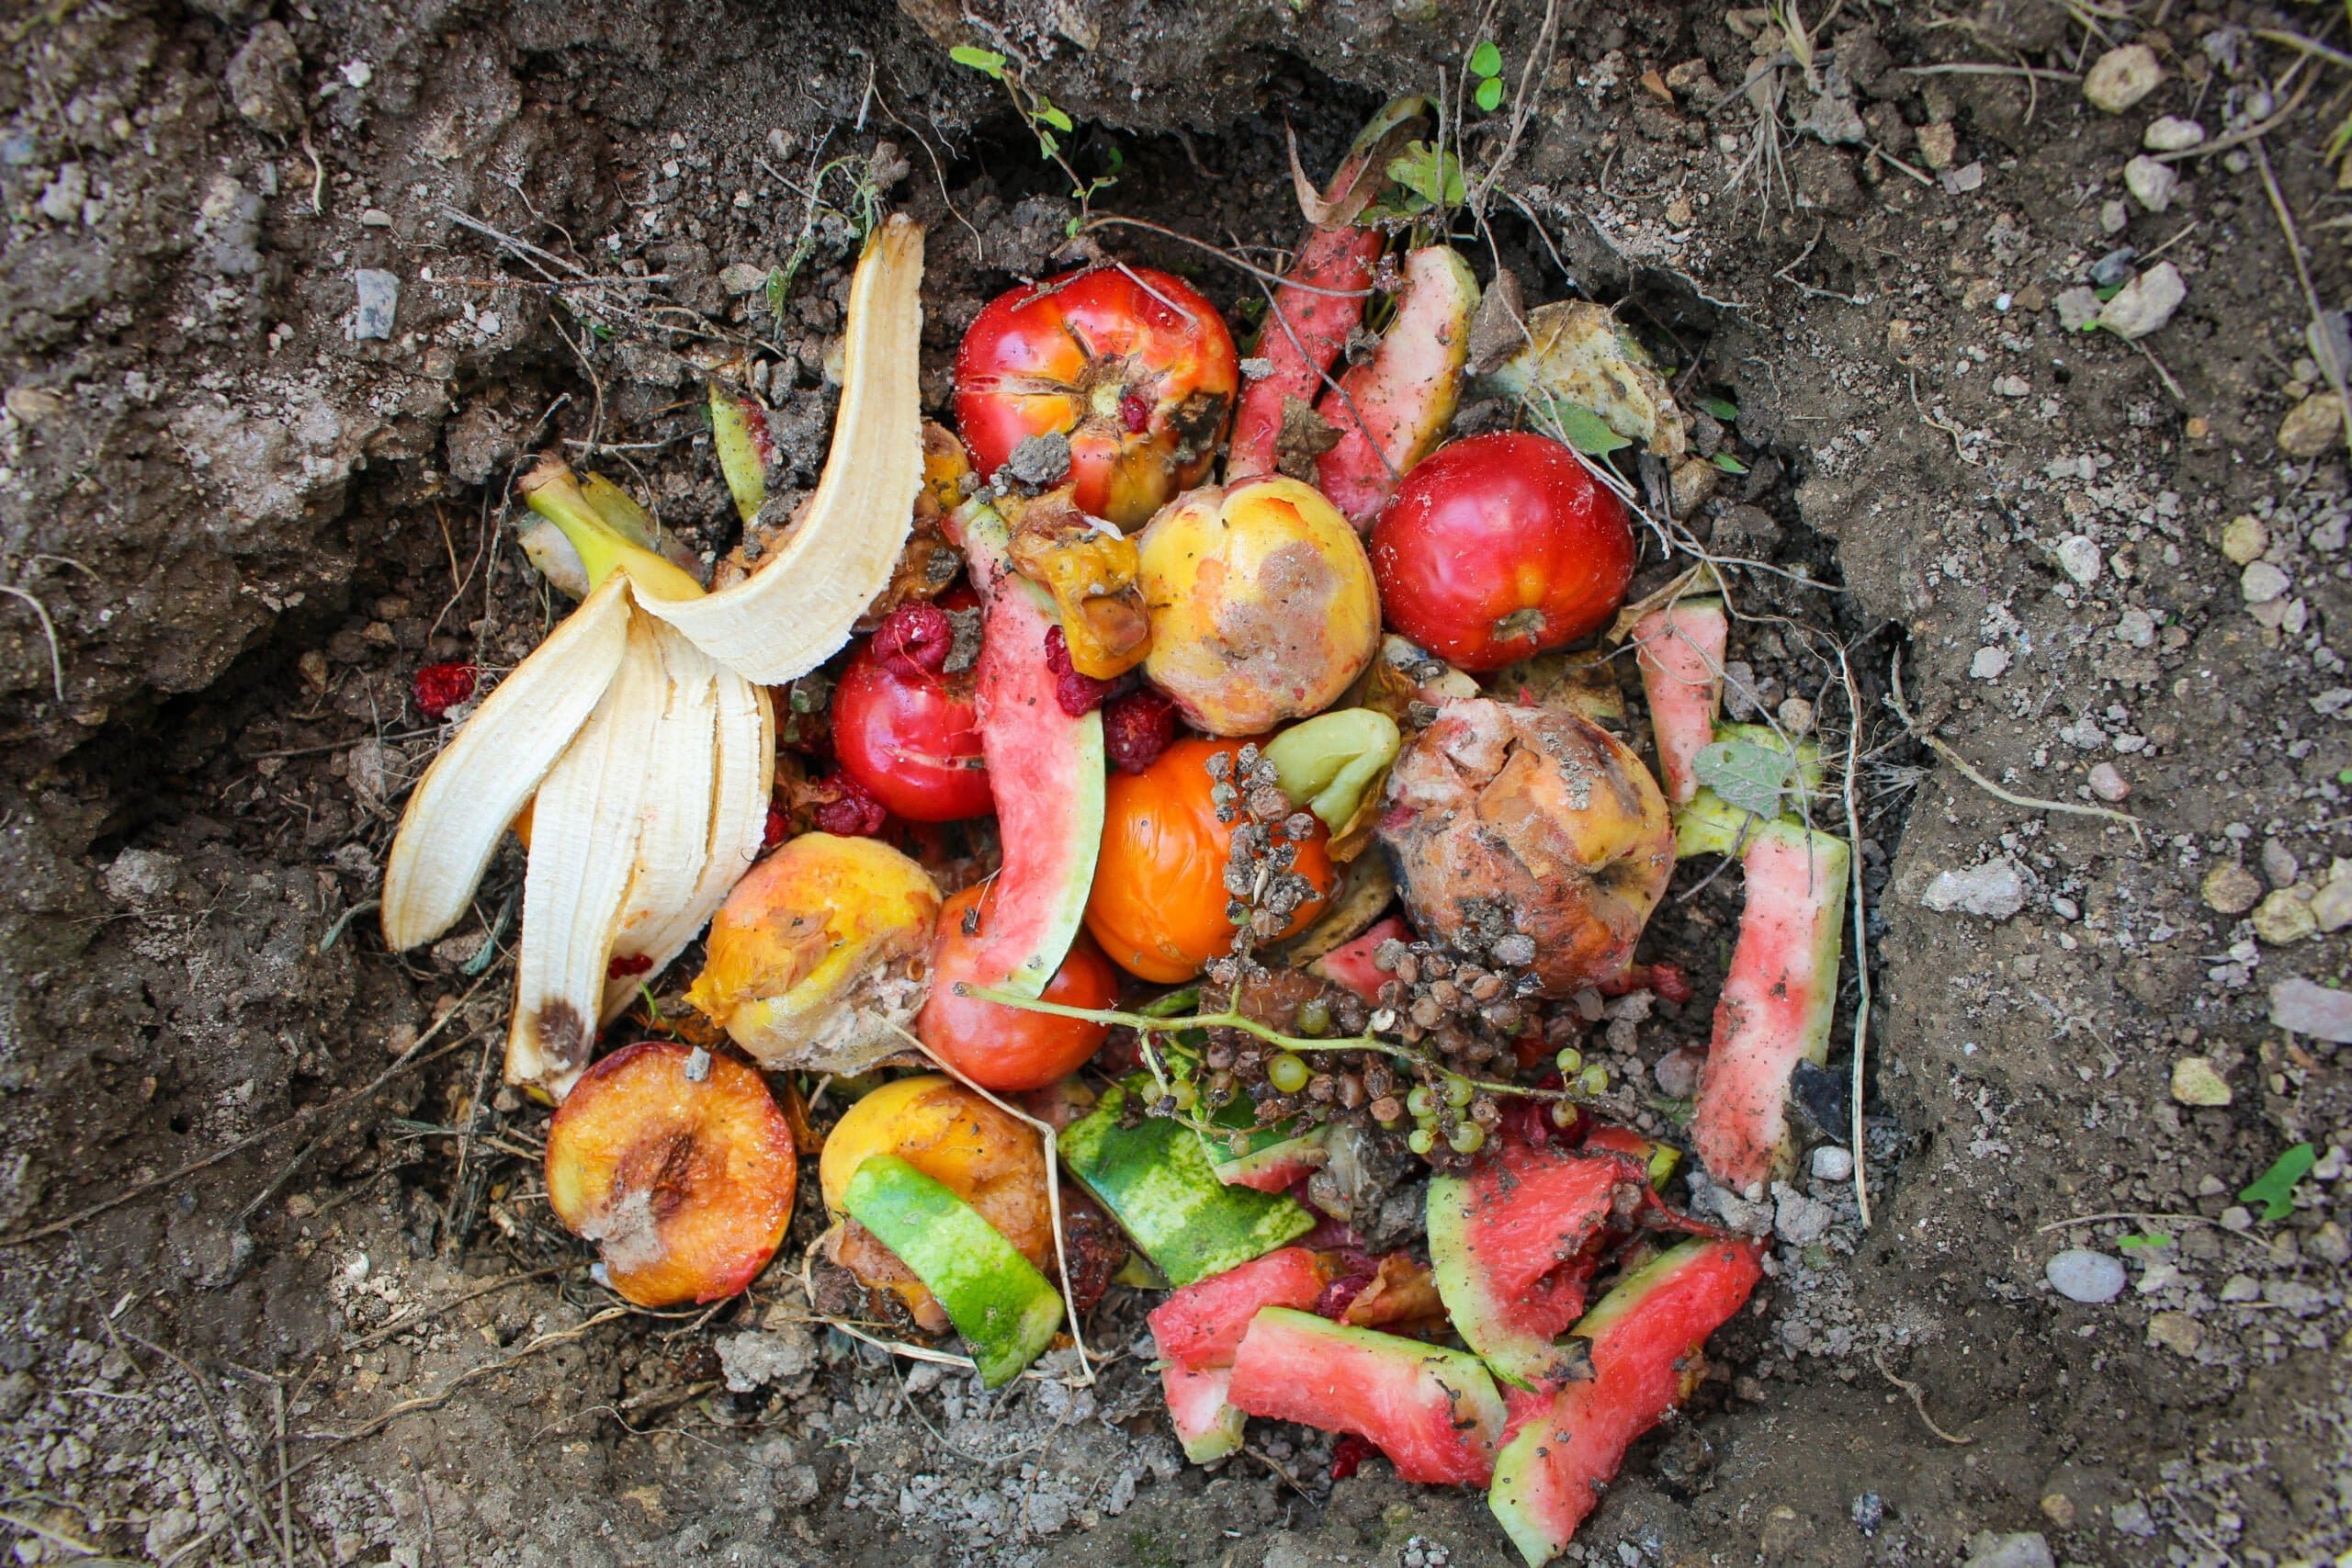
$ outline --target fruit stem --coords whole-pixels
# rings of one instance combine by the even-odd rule
[[[635,586],[650,597],[669,600],[701,597],[705,591],[694,577],[673,563],[630,540],[600,513],[571,469],[557,458],[546,457],[517,483],[530,509],[560,528],[578,554],[592,589],[616,570],[625,570]]]
[[[1225,1028],[1248,1033],[1265,1043],[1294,1053],[1369,1051],[1451,1077],[1451,1070],[1421,1055],[1368,1031],[1360,1035],[1338,1038],[1311,1038],[1288,1035],[1233,1010],[1169,1018],[1114,1010],[1085,1009],[1020,997],[1009,991],[959,982],[955,986],[956,994],[1009,1007],[1109,1026],[1125,1026],[1143,1035]],[[1572,1098],[1566,1090],[1552,1090],[1493,1080],[1464,1077],[1473,1089],[1544,1100],[1566,1100]],[[1164,1092],[1166,1086],[1148,1049],[1143,1055]]]

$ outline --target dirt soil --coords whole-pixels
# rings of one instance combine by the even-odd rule
[[[1761,10],[1406,0],[829,0],[821,5],[40,0],[0,22],[0,1524],[20,1562],[475,1563],[1504,1563],[1480,1497],[1403,1486],[1380,1461],[1333,1484],[1329,1439],[1261,1423],[1250,1453],[1213,1472],[1183,1466],[1160,1412],[1136,1296],[1114,1292],[1088,1335],[1105,1364],[1088,1387],[1067,1353],[1001,1393],[817,1325],[788,1265],[716,1314],[622,1311],[548,1214],[535,1164],[545,1117],[496,1086],[517,865],[501,863],[471,919],[427,953],[386,954],[369,911],[401,795],[442,737],[410,695],[423,663],[514,664],[559,612],[513,545],[510,478],[541,449],[611,471],[699,549],[736,537],[699,408],[698,364],[749,355],[801,489],[821,463],[858,187],[931,224],[924,389],[936,407],[959,332],[997,289],[1051,269],[1077,208],[998,85],[948,60],[950,43],[987,43],[1072,118],[1071,163],[1122,176],[1092,201],[1268,263],[1297,235],[1283,132],[1318,172],[1388,93],[1462,89],[1469,46],[1498,41],[1512,96],[1464,143],[1486,217],[1462,227],[1481,275],[1611,303],[1671,361],[1681,392],[1737,405],[1690,529],[1733,568],[1742,676],[1767,705],[1810,700],[1834,752],[1855,726],[1835,646],[1854,670],[1871,970],[1867,1230],[1844,1180],[1768,1194],[1775,1277],[1718,1343],[1690,1416],[1643,1445],[1568,1558],[1593,1563],[2290,1563],[2352,1551],[2351,1052],[2271,1021],[2279,981],[2346,979],[2344,937],[2310,929],[2352,894],[2352,682],[2332,637],[2352,598],[2344,442],[2280,429],[2343,338],[2352,211],[2321,154],[2352,90],[2345,22],[2324,6],[1992,0],[1941,10],[1851,0],[1776,65]],[[2072,330],[2096,266],[2105,285],[2170,264],[2187,298],[2150,336]],[[1719,975],[1737,893],[1724,878],[1660,917],[1660,949]],[[1216,255],[1136,229],[1100,229],[1105,251],[1181,269],[1238,312],[1259,288]],[[1705,989],[1608,1033],[1622,1079],[1707,1032]],[[2090,106],[2081,73],[2122,43],[2145,45],[2163,79],[2121,113]],[[2120,1296],[2078,1305],[2044,1277],[2069,1247],[2124,1261]],[[2238,1193],[2300,1142],[2320,1156],[2276,1222]],[[2204,143],[2123,174],[2159,116],[2199,121]],[[1928,750],[1885,702],[1895,658]],[[797,260],[780,316],[766,282]]]

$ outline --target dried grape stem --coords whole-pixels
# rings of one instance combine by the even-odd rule
[[[1440,1063],[1369,1032],[1354,1036],[1318,1039],[1287,1035],[1234,1010],[1169,1018],[1110,1010],[1090,1010],[1019,997],[1009,992],[959,982],[955,988],[957,994],[1009,1007],[1109,1026],[1125,1026],[1142,1035],[1194,1030],[1234,1029],[1283,1050],[1300,1054],[1361,1051],[1378,1054],[1450,1077],[1459,1076]],[[1464,1077],[1474,1089],[1546,1101],[1566,1101],[1573,1098],[1568,1092]]]

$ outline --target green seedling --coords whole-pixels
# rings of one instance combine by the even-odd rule
[[[2287,1149],[2264,1174],[2239,1192],[2240,1202],[2263,1204],[2260,1219],[2273,1224],[2291,1214],[2295,1188],[2317,1163],[2313,1145],[2304,1141]]]

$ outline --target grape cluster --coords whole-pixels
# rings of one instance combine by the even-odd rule
[[[1227,897],[1227,918],[1238,928],[1234,951],[1209,965],[1209,978],[1228,987],[1265,973],[1250,956],[1256,942],[1272,941],[1286,930],[1302,907],[1318,896],[1312,882],[1295,870],[1298,845],[1311,838],[1317,825],[1312,814],[1294,808],[1273,766],[1251,742],[1232,754],[1217,751],[1205,763],[1213,783],[1211,798],[1220,822],[1236,823],[1222,879]]]

